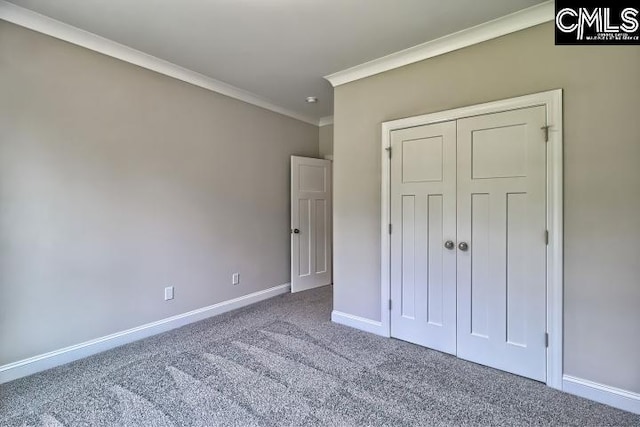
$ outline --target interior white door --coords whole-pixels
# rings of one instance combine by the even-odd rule
[[[332,185],[331,164],[329,160],[292,156],[291,161],[291,285],[292,293],[330,284],[332,280],[332,249],[331,218],[332,214],[331,197]]]
[[[456,256],[455,252],[456,218],[456,125],[454,121],[393,131],[391,135],[392,152],[391,165],[391,222],[393,229],[391,236],[391,300],[391,336],[452,354],[456,352]]]
[[[545,107],[541,106],[462,119],[457,122],[458,151],[457,155],[458,239],[457,262],[458,304],[457,353],[459,357],[541,381],[546,381],[546,238],[546,144],[542,128],[546,123]]]

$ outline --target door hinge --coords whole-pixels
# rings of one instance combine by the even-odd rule
[[[545,142],[548,142],[549,140],[549,128],[552,126],[547,125],[540,128],[544,131]]]
[[[545,333],[545,347],[548,348],[549,346],[549,334],[547,333]]]
[[[388,147],[384,149],[388,152],[389,159],[391,159],[392,155],[392,147]]]
[[[389,234],[392,234],[392,224],[390,223],[389,222],[388,229]]]
[[[548,245],[549,243],[549,231],[547,230],[545,230],[545,244]]]
[[[392,308],[392,301],[390,298],[388,302],[389,306],[389,310],[393,309]]]

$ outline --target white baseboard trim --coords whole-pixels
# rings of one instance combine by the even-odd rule
[[[572,394],[605,404],[620,409],[631,412],[636,414],[640,414],[640,394],[597,383],[579,378],[574,377],[567,375],[563,375],[563,391]]]
[[[240,308],[289,292],[291,284],[287,283],[267,289],[205,307],[133,328],[57,350],[12,363],[0,366],[0,384],[4,383],[102,352],[132,342],[214,316],[219,315]]]
[[[382,336],[387,336],[381,322],[337,311],[333,310],[331,316],[332,322],[336,323],[371,333]]]

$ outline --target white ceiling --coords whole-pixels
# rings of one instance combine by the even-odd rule
[[[333,100],[331,87],[323,76],[471,27],[543,2],[541,0],[242,0],[10,0],[18,5],[253,93],[283,108],[317,119],[332,114]],[[318,96],[318,104],[305,104],[306,96]]]

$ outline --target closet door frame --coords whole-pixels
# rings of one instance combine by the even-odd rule
[[[381,154],[382,164],[381,199],[381,323],[383,335],[390,338],[391,244],[390,233],[391,205],[390,201],[391,191],[390,159],[393,154],[390,150],[392,131],[418,126],[443,122],[481,115],[545,105],[547,129],[540,129],[547,135],[546,200],[546,218],[548,237],[546,256],[547,269],[546,274],[547,287],[546,308],[546,324],[548,336],[548,345],[546,355],[546,385],[562,391],[563,329],[563,133],[562,110],[562,88],[550,91],[417,116],[390,121],[382,123],[382,135]]]

